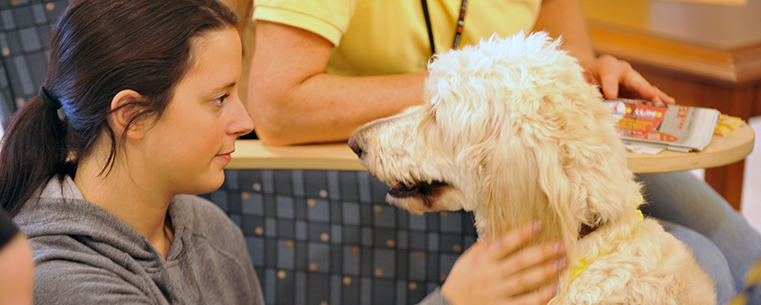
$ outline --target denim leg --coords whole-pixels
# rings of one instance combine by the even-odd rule
[[[712,242],[702,235],[694,231],[680,225],[661,220],[658,222],[663,226],[665,230],[684,243],[691,249],[695,258],[698,263],[714,281],[718,304],[722,304],[735,294],[735,282],[729,270],[728,264],[723,254]],[[696,252],[694,249],[700,249]]]
[[[745,218],[731,207],[727,202],[706,183],[688,172],[673,172],[671,173],[647,174],[636,175],[638,179],[644,184],[644,197],[649,204],[642,208],[643,212],[656,218],[678,224],[696,231],[710,240],[724,254],[735,282],[740,286],[744,274],[761,256],[761,234],[749,225]],[[761,291],[757,290],[750,298],[748,304],[761,304]]]

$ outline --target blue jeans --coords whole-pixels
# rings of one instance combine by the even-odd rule
[[[736,285],[741,285],[745,273],[761,256],[761,234],[749,225],[743,216],[732,208],[727,202],[706,183],[688,172],[674,172],[670,173],[648,174],[637,175],[637,179],[644,184],[643,194],[648,204],[641,208],[644,213],[662,220],[665,229],[692,248],[696,259],[716,283],[717,295],[721,304],[734,294]],[[746,304],[761,304],[761,290],[756,290]]]

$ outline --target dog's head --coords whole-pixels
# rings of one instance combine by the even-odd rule
[[[370,172],[389,185],[388,203],[416,213],[430,211],[463,209],[474,212],[479,235],[495,238],[526,221],[540,219],[554,227],[555,235],[567,241],[578,238],[578,231],[582,224],[595,225],[616,219],[639,200],[639,189],[626,165],[626,153],[614,128],[610,110],[602,101],[598,88],[587,83],[576,60],[560,49],[560,40],[553,41],[545,32],[526,36],[522,33],[506,39],[492,38],[477,45],[439,55],[429,66],[430,75],[426,82],[426,104],[410,108],[402,114],[369,123],[355,131],[349,143]]]

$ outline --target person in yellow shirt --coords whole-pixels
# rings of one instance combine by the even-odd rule
[[[280,145],[346,140],[354,129],[369,121],[398,113],[406,107],[422,103],[423,81],[427,75],[426,65],[433,51],[446,50],[452,46],[462,5],[467,5],[458,46],[475,43],[494,34],[506,36],[522,31],[546,30],[554,37],[562,36],[565,46],[587,70],[591,80],[602,83],[607,98],[616,97],[619,84],[636,97],[673,103],[673,99],[653,87],[626,63],[609,56],[595,57],[585,25],[584,17],[577,2],[564,0],[480,1],[441,0],[421,1],[302,1],[256,0],[254,18],[257,23],[256,43],[249,89],[249,102],[256,125],[256,133],[264,143]],[[431,31],[427,31],[426,20],[430,20]]]

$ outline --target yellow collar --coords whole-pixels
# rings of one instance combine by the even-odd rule
[[[570,280],[573,280],[586,268],[600,257],[605,255],[610,251],[598,251],[598,253],[590,262],[585,258],[581,258],[572,271]],[[637,209],[638,216],[640,221],[643,221],[644,217],[641,211]],[[620,237],[616,240],[620,241],[621,239]],[[613,248],[615,247],[611,247],[611,249]]]

